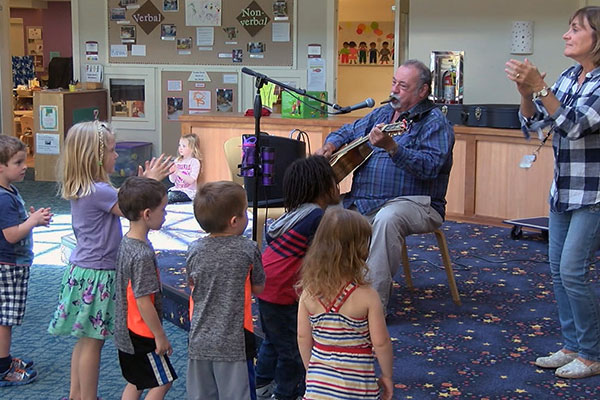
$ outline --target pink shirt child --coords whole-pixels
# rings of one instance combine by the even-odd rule
[[[175,190],[183,192],[192,200],[195,196],[197,187],[195,182],[200,172],[200,167],[201,165],[199,160],[193,157],[186,159],[182,159],[175,162],[176,171],[169,175],[169,180],[175,185],[168,190]],[[194,183],[187,184],[181,179],[180,175],[187,175],[194,178]]]

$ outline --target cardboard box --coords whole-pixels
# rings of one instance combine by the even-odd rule
[[[87,90],[103,89],[103,83],[99,82],[83,82],[83,88]]]
[[[301,118],[305,119],[310,118],[327,118],[327,105],[311,98],[310,98],[285,91],[282,94],[282,109],[281,113],[283,118]],[[315,91],[306,91],[307,94],[323,100],[327,102],[327,92]]]

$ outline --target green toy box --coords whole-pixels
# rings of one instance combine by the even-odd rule
[[[303,119],[312,118],[327,118],[327,105],[319,102],[311,98],[299,95],[295,93],[290,93],[285,90],[282,94],[282,104],[281,113],[283,118],[299,118]],[[323,100],[327,102],[327,92],[323,91],[306,91],[307,94]]]

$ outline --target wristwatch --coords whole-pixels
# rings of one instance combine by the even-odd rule
[[[534,100],[535,100],[541,97],[547,97],[550,92],[546,86],[544,86],[541,90],[533,93],[532,98]]]

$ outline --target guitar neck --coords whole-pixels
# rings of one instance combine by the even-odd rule
[[[408,130],[409,125],[407,121],[403,120],[398,122],[384,125],[381,129],[382,132],[387,133],[396,132],[396,134],[400,134]]]

